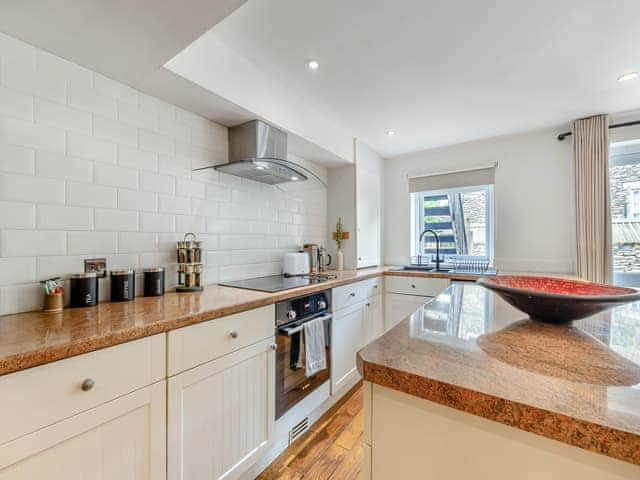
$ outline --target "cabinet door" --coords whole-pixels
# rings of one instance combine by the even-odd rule
[[[331,367],[331,374],[332,394],[336,392],[342,387],[347,384],[355,377],[359,376],[356,365],[356,352],[361,349],[364,344],[365,338],[364,327],[366,308],[365,302],[363,302],[341,310],[335,314],[332,323],[331,350],[332,354]]]
[[[357,268],[381,265],[381,225],[383,162],[376,153],[357,140],[355,144],[356,168],[356,210],[357,234],[356,238],[357,258]]]
[[[168,386],[168,477],[172,480],[208,480],[237,478],[250,467],[267,448],[274,419],[274,394],[275,352],[272,348],[273,340],[268,339],[244,348],[170,378]]]
[[[0,480],[31,480],[36,479],[59,480],[161,480],[166,478],[165,434],[166,428],[166,382],[161,381],[37,431],[0,446]]]
[[[412,314],[421,306],[433,298],[433,297],[418,296],[390,293],[385,294],[385,312],[384,319],[385,331],[387,331]]]
[[[377,339],[384,331],[384,318],[382,308],[381,295],[375,295],[367,300],[364,324],[365,336],[365,345],[370,343]]]

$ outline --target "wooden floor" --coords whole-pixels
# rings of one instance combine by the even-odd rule
[[[279,456],[257,479],[262,480],[319,479],[326,480],[356,480],[360,473],[363,451],[363,438],[364,420],[362,384],[358,384],[334,406],[300,438]]]

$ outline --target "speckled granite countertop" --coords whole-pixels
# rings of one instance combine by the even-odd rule
[[[588,450],[640,465],[640,302],[629,304],[606,313],[562,326],[545,324],[533,321],[484,288],[473,284],[456,284],[358,353],[358,367],[365,380]]]
[[[60,313],[30,312],[12,315],[0,316],[0,375],[17,371],[174,329],[275,303],[293,297],[383,275],[416,276],[462,280],[476,280],[478,275],[408,272],[393,272],[386,266],[355,271],[331,272],[337,275],[337,279],[315,285],[307,286],[276,293],[266,293],[214,285],[208,285],[202,293],[184,294],[168,293],[163,297],[136,298],[133,302],[115,303],[100,303],[97,307],[74,309],[66,309]]]

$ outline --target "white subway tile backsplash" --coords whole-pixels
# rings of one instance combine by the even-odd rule
[[[46,205],[37,205],[36,228],[43,230],[91,230],[93,227],[93,209],[85,207],[59,206]]]
[[[64,203],[65,199],[65,183],[61,180],[35,177],[26,175],[0,174],[0,199],[5,200],[50,203]]]
[[[138,188],[138,170],[105,164],[96,164],[94,171],[94,181],[97,185],[101,185],[134,189]]]
[[[63,130],[5,117],[0,119],[0,143],[36,148],[47,150],[55,151],[63,153],[65,149],[65,134]]]
[[[36,151],[36,176],[45,177],[82,182],[93,182],[93,162],[78,158],[72,157],[67,157],[59,153],[44,151]]]
[[[178,197],[166,195],[160,195],[158,199],[159,203],[159,207],[158,210],[163,213],[184,214],[190,214],[190,199],[186,197]]]
[[[147,111],[157,114],[159,118],[174,119],[176,118],[176,107],[164,101],[154,97],[145,94],[139,93],[139,103],[142,108]]]
[[[133,127],[122,122],[95,115],[94,114],[93,127],[93,132],[95,137],[104,140],[115,143],[132,147],[137,147],[138,143],[138,133],[137,128]]]
[[[68,279],[72,273],[84,272],[84,256],[74,256],[66,255],[64,256],[41,256],[37,258],[37,280],[39,281],[55,277],[60,277],[64,279]]]
[[[97,93],[103,96],[115,99],[130,104],[137,105],[139,101],[139,93],[134,89],[111,79],[100,74],[96,73],[94,76],[94,88]]]
[[[65,255],[67,252],[67,245],[66,232],[50,231],[24,230],[3,230],[1,245],[2,257],[30,257],[44,255]]]
[[[117,233],[113,232],[99,232],[92,231],[88,232],[68,232],[68,255],[82,255],[89,254],[93,255],[100,254],[100,255],[112,253],[116,253],[118,248],[117,237]]]
[[[176,215],[175,220],[175,228],[176,232],[191,232],[196,234],[206,232],[206,218],[202,217],[187,215]]]
[[[119,102],[118,107],[118,117],[121,122],[151,131],[158,131],[158,116],[139,107],[128,103]]]
[[[176,195],[180,196],[189,197],[194,197],[204,199],[206,196],[206,185],[203,183],[194,181],[180,178],[176,180],[175,188],[176,186]]]
[[[167,286],[176,285],[175,244],[188,230],[197,234],[205,249],[203,278],[208,282],[280,273],[282,251],[298,247],[305,241],[324,242],[326,228],[326,192],[286,192],[277,188],[248,181],[213,170],[191,171],[196,167],[226,162],[228,157],[226,128],[65,60],[0,34],[0,312],[11,313],[41,306],[41,287],[36,281],[58,275],[67,279],[72,272],[82,271],[85,257],[106,256],[108,268],[139,268],[158,265],[167,268]],[[109,279],[101,280],[102,300],[108,300]]]
[[[162,134],[173,138],[186,140],[190,139],[190,131],[189,127],[185,124],[165,116],[160,116],[158,123],[158,131]]]
[[[93,160],[97,162],[116,164],[117,152],[116,144],[89,136],[71,132],[67,132],[67,155]]]
[[[36,258],[32,257],[19,257],[15,258],[0,258],[0,286],[15,284],[28,283],[36,281]]]
[[[34,98],[32,95],[26,94],[0,86],[0,115],[29,121],[33,121],[34,102]]]
[[[0,73],[0,79],[2,84],[8,87],[43,98],[62,103],[66,102],[66,82],[61,79],[44,75],[35,68],[19,63],[8,61],[3,61]]]
[[[141,150],[149,151],[161,154],[173,155],[175,152],[175,141],[170,137],[145,130],[139,130],[139,141]]]
[[[169,233],[175,231],[175,219],[174,215],[143,212],[140,215],[140,231],[144,232]]]
[[[207,233],[231,233],[231,222],[228,220],[223,220],[219,218],[215,217],[207,217]]]
[[[20,63],[28,66],[35,67],[36,65],[36,48],[24,42],[3,33],[0,33],[0,59]]]
[[[156,153],[142,151],[135,148],[119,145],[118,148],[118,164],[125,167],[134,168],[154,172],[158,171],[158,157]]]
[[[42,286],[38,283],[26,284],[0,287],[0,315],[8,314],[18,312],[37,310],[42,309]]]
[[[16,202],[0,201],[0,229],[4,228],[27,229],[35,228],[35,205],[30,203],[22,203]]]
[[[97,114],[109,118],[117,119],[117,104],[116,100],[99,94],[93,89],[85,85],[75,84],[68,85],[67,98],[68,105],[81,110]]]
[[[139,215],[137,211],[133,211],[113,209],[101,209],[95,208],[95,230],[104,231],[137,231],[139,227]]]
[[[160,173],[172,175],[178,177],[187,178],[191,178],[191,173],[190,163],[186,159],[167,155],[163,155],[159,155],[158,169]]]
[[[146,192],[118,189],[118,208],[121,209],[154,212],[158,211],[158,201],[157,194],[150,192]]]
[[[36,123],[40,123],[46,125],[87,134],[91,133],[91,114],[74,109],[58,103],[47,100],[37,99],[35,106],[35,117]]]
[[[75,182],[67,182],[67,198],[66,202],[68,205],[83,206],[89,206],[105,208],[117,208],[117,192],[116,188]]]
[[[231,201],[231,190],[223,186],[210,184],[206,186],[206,198],[209,200],[214,200],[220,202],[227,202]]]
[[[167,175],[163,175],[150,172],[143,172],[140,172],[140,190],[153,192],[171,195],[175,193],[175,181],[174,177]]]
[[[153,252],[158,251],[158,235],[154,233],[132,232],[120,232],[118,235],[118,253]]]
[[[27,148],[9,145],[4,145],[0,144],[0,171],[10,173],[14,173],[30,175],[34,174],[35,170],[35,163],[34,159],[35,155],[35,150]]]

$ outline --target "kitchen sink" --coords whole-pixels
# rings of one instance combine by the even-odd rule
[[[483,271],[462,269],[448,268],[442,268],[436,269],[435,267],[422,265],[404,265],[406,266],[395,267],[390,270],[397,271],[409,271],[431,273],[454,273],[470,275],[486,276],[487,275],[496,275],[497,273],[495,269],[490,269]]]

